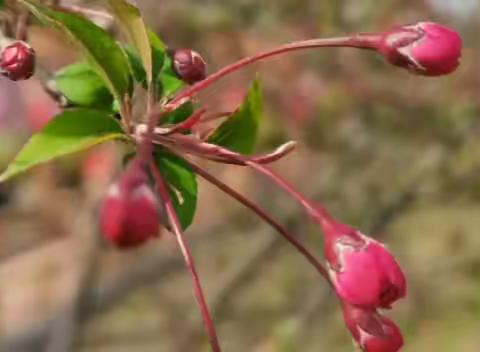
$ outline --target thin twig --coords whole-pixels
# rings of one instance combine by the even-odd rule
[[[288,232],[289,231],[275,220],[268,214],[254,203],[241,194],[230,187],[203,169],[189,161],[189,163],[195,173],[196,173],[206,180],[214,185],[249,209],[271,226],[299,251],[325,279],[326,281],[330,283],[330,279],[328,273],[324,267],[296,237]]]
[[[162,176],[156,166],[152,162],[151,166],[151,170],[156,182],[160,197],[165,206],[165,208],[171,227],[183,256],[186,265],[191,277],[197,302],[199,306],[210,344],[213,352],[219,352],[221,351],[216,332],[201,285],[192,254],[184,238],[180,223],[179,221],[165,183]]]
[[[265,59],[280,55],[294,51],[317,48],[336,47],[352,47],[362,49],[374,49],[377,45],[380,35],[366,34],[355,34],[351,36],[332,38],[320,38],[295,42],[291,43],[251,56],[239,60],[225,67],[210,75],[205,79],[189,87],[182,91],[163,108],[174,110],[192,98],[196,94],[212,85],[224,77],[234,72],[247,66]]]

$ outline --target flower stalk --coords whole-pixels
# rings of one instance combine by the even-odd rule
[[[191,252],[188,245],[185,240],[178,217],[176,213],[170,196],[168,192],[167,186],[160,172],[152,162],[150,168],[156,182],[159,195],[165,207],[166,213],[169,220],[172,231],[175,236],[179,247],[192,280],[195,295],[202,317],[211,348],[213,352],[221,352],[221,350],[216,331],[213,321],[211,317],[201,284]]]

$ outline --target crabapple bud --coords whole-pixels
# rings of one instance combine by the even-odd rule
[[[31,46],[27,43],[22,41],[16,41],[3,48],[0,54],[0,73],[5,76],[14,81],[25,80],[29,78],[33,75],[35,66],[35,52]]]
[[[397,325],[390,319],[380,314],[375,310],[358,308],[354,306],[343,303],[342,307],[345,323],[351,334],[356,344],[365,352],[396,352],[400,350],[404,343],[401,332]]]
[[[364,235],[358,231],[346,225],[337,222],[331,217],[324,215],[321,222],[325,236],[324,247],[325,256],[328,264],[329,274],[333,285],[339,297],[349,304],[365,308],[389,308],[396,301],[406,295],[406,279],[400,267],[390,252],[380,243]]]
[[[206,78],[206,64],[204,60],[201,55],[194,51],[190,49],[180,49],[172,52],[172,63],[173,69],[177,76],[184,81],[189,84],[193,84]]]
[[[412,25],[400,26],[384,33],[378,45],[377,50],[392,64],[406,69],[414,73],[427,76],[437,76],[447,74],[453,72],[459,65],[462,47],[462,40],[458,33],[448,27],[432,22],[422,22]]]
[[[159,235],[160,225],[159,215],[160,211],[160,205],[154,192],[148,183],[148,177],[142,167],[134,160],[128,165],[126,169],[117,181],[113,184],[109,188],[101,206],[100,213],[100,229],[106,241],[121,249],[128,249],[136,247]]]

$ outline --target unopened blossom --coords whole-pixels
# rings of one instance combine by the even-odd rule
[[[404,343],[403,337],[399,328],[393,321],[379,313],[375,310],[359,308],[348,304],[343,304],[342,307],[345,323],[355,342],[362,351],[369,352],[396,352],[400,350]]]
[[[159,235],[160,223],[159,217],[160,209],[159,202],[154,192],[148,182],[148,178],[142,167],[134,160],[129,165],[117,181],[110,186],[101,206],[100,213],[100,229],[106,241],[119,248],[126,249],[136,247]]]
[[[427,76],[437,76],[450,73],[457,69],[460,62],[462,47],[462,40],[458,33],[451,28],[432,22],[421,22],[413,25],[400,26],[384,33],[378,45],[377,50],[390,62],[395,65],[409,70],[414,73]]]
[[[182,80],[189,84],[193,84],[206,78],[206,64],[204,60],[200,54],[190,49],[181,49],[171,52],[173,70],[177,75]]]
[[[13,81],[24,80],[28,79],[33,75],[35,67],[35,53],[32,47],[28,43],[21,41],[16,41],[3,48],[0,54],[0,73]]]
[[[365,308],[389,308],[396,301],[406,295],[406,279],[398,263],[388,249],[381,243],[344,224],[338,222],[324,212],[320,221],[324,234],[324,250],[332,283],[340,299],[349,304]]]

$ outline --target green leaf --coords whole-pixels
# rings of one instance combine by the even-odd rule
[[[192,102],[189,102],[185,103],[175,110],[167,114],[161,121],[162,124],[175,124],[183,121],[193,114],[194,108],[194,106]]]
[[[260,120],[262,113],[262,93],[259,81],[255,80],[251,87],[245,100],[236,112],[215,130],[208,140],[210,143],[225,147],[237,152],[244,154],[248,154],[253,153],[258,132]]]
[[[105,112],[83,109],[77,109],[73,110],[67,110],[58,115],[51,121],[40,131],[33,135],[6,170],[0,177],[0,182],[27,170],[33,167],[59,157],[78,152],[100,143],[110,140],[124,138],[124,135],[118,122]]]
[[[113,102],[113,97],[101,78],[96,72],[92,66],[87,63],[82,62],[73,64],[64,68],[56,73],[54,79],[56,86],[59,90],[67,99],[71,103],[76,106],[96,108],[111,110],[111,106]]]
[[[132,44],[139,54],[146,73],[147,82],[152,82],[152,72],[153,68],[152,57],[152,52],[149,38],[147,30],[141,14],[140,10],[136,7],[124,0],[107,0],[113,12],[119,23],[121,28],[125,33],[130,43]]]
[[[163,43],[156,34],[149,30],[149,37],[151,44],[152,55],[153,69],[153,78],[156,84],[159,91],[161,91],[161,84],[159,81],[159,76],[164,64],[165,56],[166,56],[165,47]],[[128,57],[135,81],[141,84],[144,88],[148,88],[147,80],[147,76],[140,57],[131,47],[127,46],[124,47],[126,54],[127,52]]]
[[[198,188],[197,183],[196,176],[186,161],[181,158],[161,150],[157,149],[155,156],[155,161],[158,168],[168,184],[170,195],[178,217],[183,229],[187,229],[192,223],[196,209]]]
[[[145,70],[142,63],[141,59],[136,52],[132,48],[128,46],[124,46],[124,49],[126,53],[129,60],[130,66],[132,70],[133,76],[136,82],[137,82],[147,89],[148,88],[147,77]]]
[[[151,47],[152,52],[153,68],[152,66],[153,78],[154,80],[158,81],[159,76],[161,71],[164,66],[167,55],[166,54],[166,47],[162,40],[158,37],[156,33],[151,30],[148,30],[148,35]]]
[[[121,48],[111,36],[104,30],[82,16],[68,12],[56,11],[49,7],[40,4],[32,0],[19,0],[29,8],[34,15],[44,22],[60,29],[66,33],[77,43],[83,48],[88,58],[92,63],[99,75],[104,81],[118,101],[123,101],[124,96],[131,93],[131,76],[128,61],[125,54]]]
[[[184,86],[184,82],[177,77],[172,68],[172,62],[170,57],[166,54],[164,65],[161,73],[159,79],[162,89],[162,95],[168,97],[172,96],[177,92]]]

